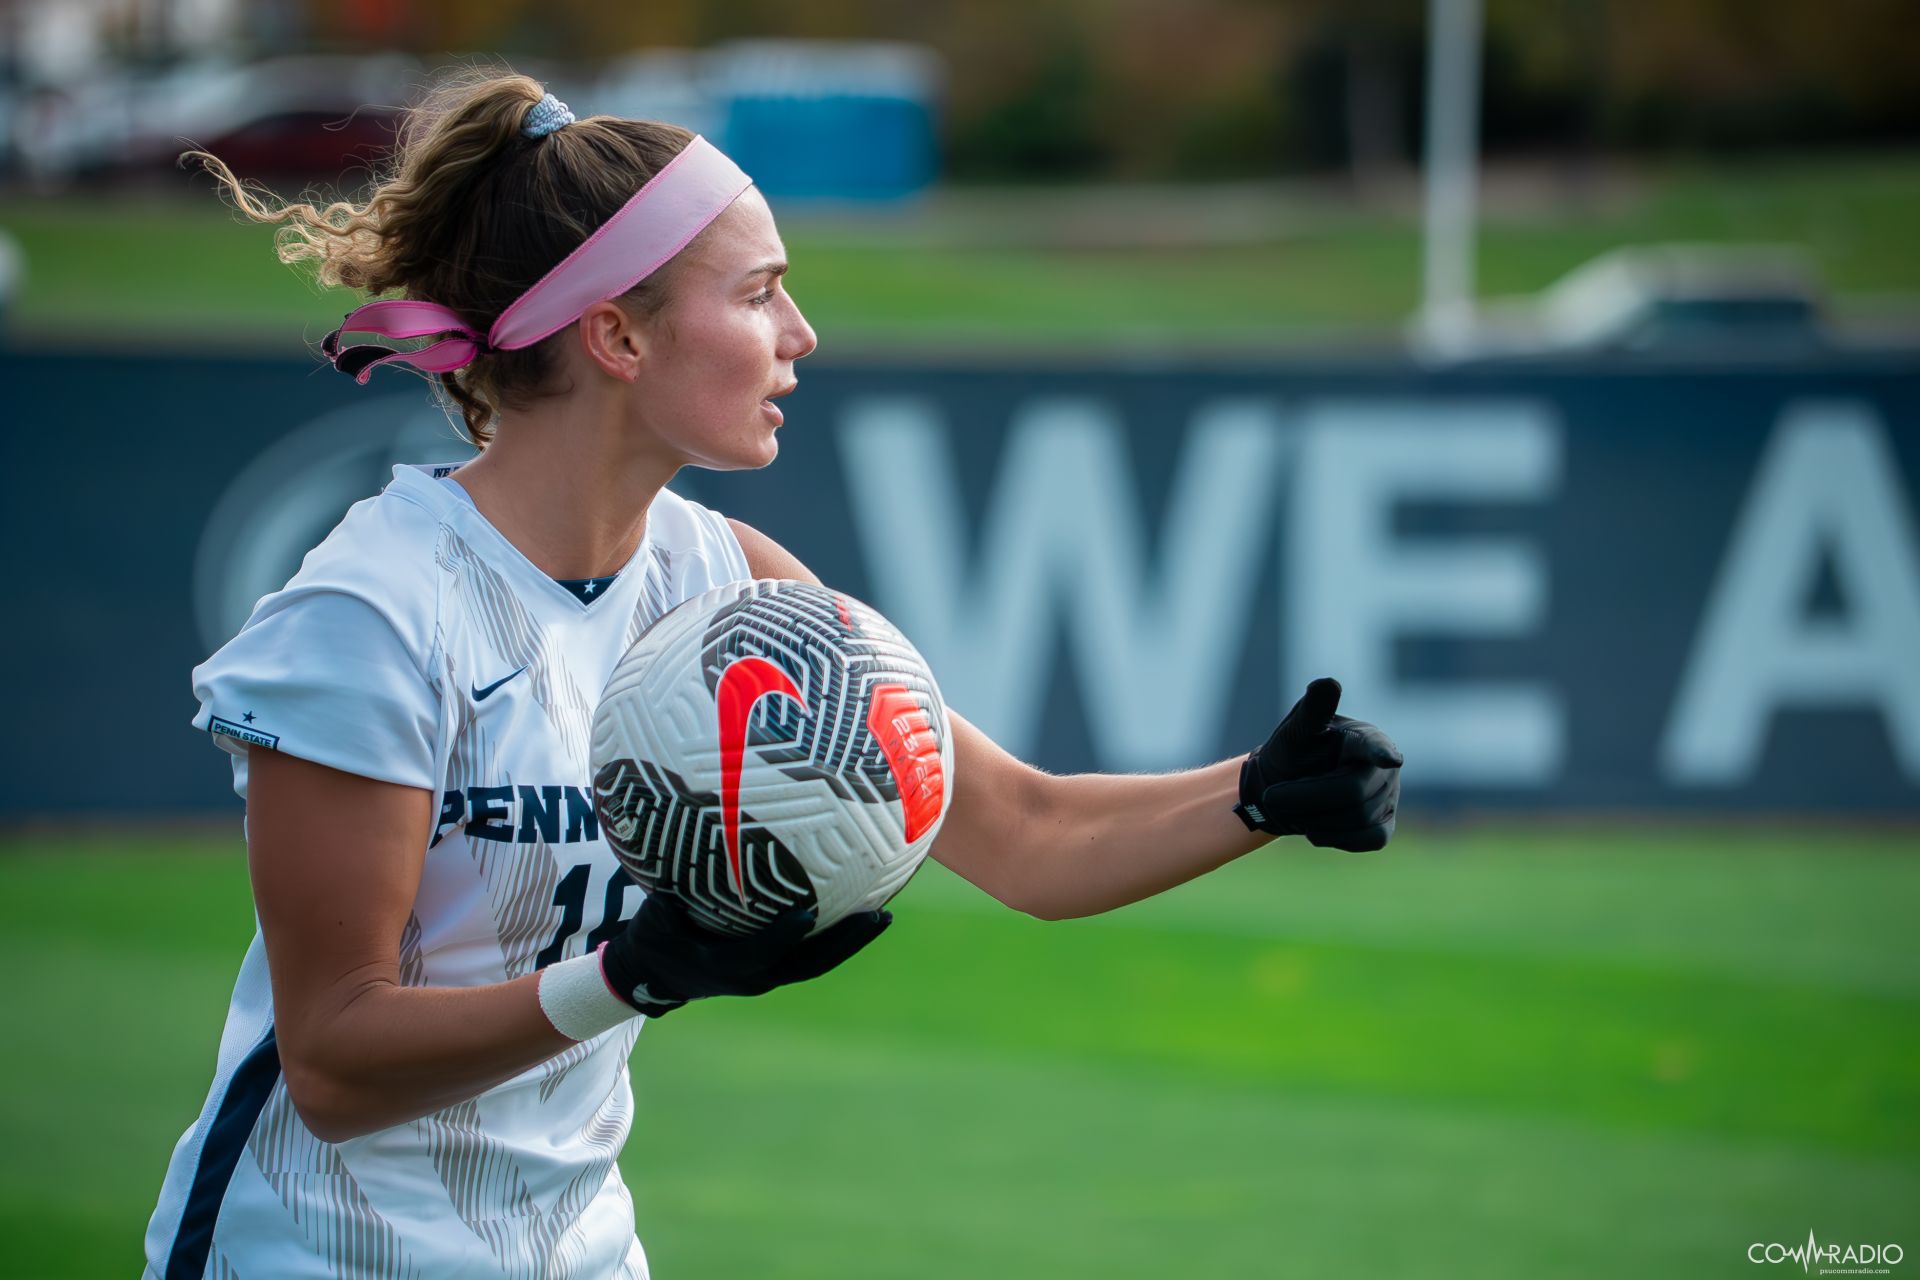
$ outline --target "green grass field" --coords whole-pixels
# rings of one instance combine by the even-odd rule
[[[645,1030],[633,1063],[640,1112],[623,1163],[659,1277],[1103,1277],[1364,1275],[1406,1277],[1749,1276],[1752,1241],[1920,1241],[1920,834],[1508,827],[1436,833],[1412,829],[1384,855],[1350,858],[1297,847],[1250,858],[1160,899],[1086,922],[1040,923],[1007,911],[935,866],[909,886],[883,944],[828,980],[761,999],[691,1008]],[[11,975],[8,1036],[0,1041],[0,1230],[7,1276],[131,1275],[167,1151],[204,1096],[231,977],[253,926],[237,841],[14,837],[0,848],[0,961]]]
[[[1244,352],[1303,339],[1397,333],[1417,302],[1421,249],[1416,211],[1359,207],[1316,188],[1226,191],[1198,198],[1135,193],[959,193],[896,215],[784,217],[794,290],[822,338],[822,352],[901,347],[932,350],[1022,349],[1032,343],[1190,345]],[[1759,241],[1802,245],[1825,276],[1841,318],[1869,318],[1920,297],[1920,155],[1888,153],[1646,168],[1630,182],[1603,189],[1594,199],[1490,200],[1480,239],[1480,288],[1488,296],[1530,292],[1611,247],[1653,241]],[[350,294],[319,292],[273,259],[269,230],[239,224],[208,190],[199,199],[0,199],[0,225],[20,241],[29,271],[11,322],[15,332],[41,341],[137,337],[161,343],[215,338],[281,348],[326,332],[355,301]],[[1200,228],[1224,206],[1238,230],[1223,240]],[[1079,233],[1093,213],[1102,227]]]

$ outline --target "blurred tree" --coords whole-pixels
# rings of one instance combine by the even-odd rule
[[[1599,56],[1606,77],[1604,124],[1608,141],[1638,146],[1782,146],[1843,139],[1864,140],[1920,137],[1920,97],[1912,89],[1920,61],[1920,23],[1909,0],[1667,0],[1609,0],[1601,7]],[[1514,29],[1533,41],[1549,34],[1523,21],[1528,6],[1515,0]]]
[[[425,54],[479,51],[585,63],[646,47],[701,47],[739,38],[887,39],[921,42],[941,52],[950,70],[943,113],[953,176],[999,180],[1108,174],[1127,178],[1258,177],[1293,168],[1348,168],[1363,189],[1389,181],[1416,156],[1427,0],[931,0],[907,6],[884,0],[654,0],[640,7],[599,0],[291,0],[305,5],[306,27],[323,45],[401,48]],[[1589,156],[1597,146],[1663,147],[1790,144],[1920,138],[1920,97],[1911,86],[1920,61],[1920,24],[1907,0],[1487,0],[1483,127],[1487,148]]]
[[[1419,30],[1409,6],[1396,0],[1363,0],[1345,7],[1345,76],[1344,111],[1348,161],[1357,186],[1364,190],[1384,186],[1405,172],[1412,155],[1409,139],[1418,64]]]
[[[1085,44],[1055,36],[1037,54],[1022,59],[1030,68],[1015,89],[952,134],[949,154],[954,171],[968,176],[998,179],[1080,179],[1101,169],[1109,160],[1098,123],[1092,60]]]

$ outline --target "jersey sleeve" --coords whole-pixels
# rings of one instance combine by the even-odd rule
[[[754,576],[743,548],[727,519],[719,513],[702,509],[712,522],[714,540],[717,545],[722,581],[750,580]]]
[[[744,551],[727,518],[720,513],[690,500],[680,499],[690,527],[687,535],[694,550],[705,560],[712,579],[710,585],[719,585],[727,582],[752,579],[753,575]]]
[[[193,687],[201,706],[193,722],[235,757],[235,788],[244,798],[246,747],[267,747],[340,770],[383,781],[432,790],[440,700],[421,657],[414,655],[386,615],[363,597],[339,590],[288,590],[266,598],[240,633],[193,672]]]

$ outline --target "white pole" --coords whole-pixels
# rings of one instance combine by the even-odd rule
[[[1424,346],[1438,354],[1461,354],[1472,341],[1475,288],[1475,247],[1482,0],[1429,0],[1429,46],[1425,141],[1426,181],[1423,296],[1418,328]]]

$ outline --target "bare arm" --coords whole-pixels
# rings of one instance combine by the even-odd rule
[[[1041,918],[1060,919],[1096,914],[1147,898],[1212,870],[1270,841],[1271,835],[1249,831],[1231,811],[1237,797],[1238,759],[1186,772],[1161,775],[1049,775],[1016,759],[952,710],[955,759],[952,801],[931,856],[1005,904]],[[740,521],[731,522],[755,576],[818,582],[818,578],[780,545]]]
[[[1215,869],[1273,839],[1263,832],[1249,832],[1233,813],[1240,761],[1233,760],[1189,771],[1160,775],[1048,775],[1017,760],[951,710],[956,750],[954,795],[948,817],[931,853],[937,860],[1005,903],[1045,920],[1090,916],[1148,898]]]
[[[418,887],[433,819],[432,793],[349,774],[256,746],[249,751],[248,820],[249,867],[271,974],[279,1052],[293,1102],[311,1131],[325,1141],[339,1141],[407,1121],[478,1094],[559,1053],[573,1042],[555,1030],[539,1007],[537,974],[490,986],[452,989],[401,986],[399,945]]]

